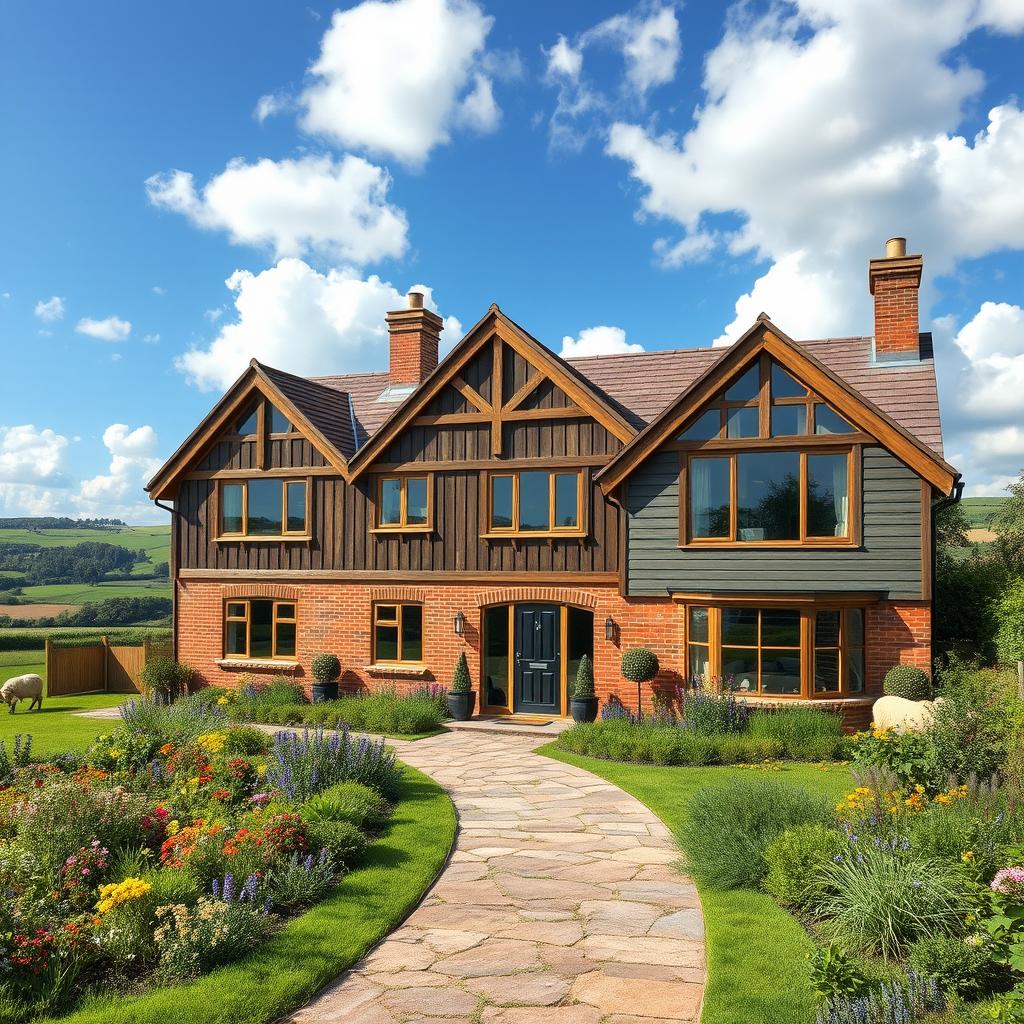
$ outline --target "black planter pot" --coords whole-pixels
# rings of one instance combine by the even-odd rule
[[[596,697],[570,697],[570,710],[573,720],[578,723],[589,723],[595,721],[597,716],[598,701]]]
[[[471,718],[474,710],[476,695],[474,691],[462,692],[452,692],[448,691],[447,698],[449,712],[452,719],[456,721],[466,721]]]
[[[338,681],[331,682],[314,682],[312,685],[312,700],[314,704],[323,702],[336,700],[338,696]]]

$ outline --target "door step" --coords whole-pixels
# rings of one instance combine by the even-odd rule
[[[476,717],[468,721],[460,722],[450,721],[445,724],[446,728],[453,731],[484,732],[509,735],[526,735],[538,737],[555,737],[573,724],[572,719],[560,719],[496,716],[492,717]]]

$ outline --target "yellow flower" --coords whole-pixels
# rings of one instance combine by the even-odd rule
[[[267,771],[267,764],[260,764],[256,766],[256,771],[257,775],[261,777],[265,775]]]
[[[96,909],[102,914],[108,913],[116,907],[143,897],[152,890],[152,885],[143,879],[129,876],[120,882],[101,885],[99,891],[100,899],[96,905]]]
[[[211,732],[199,736],[196,741],[198,746],[209,754],[216,754],[223,751],[227,740],[227,735],[222,732]]]
[[[961,856],[962,861],[969,863],[974,861],[975,855],[973,851],[965,851]]]
[[[217,705],[225,705],[229,703],[227,697],[223,696],[217,700]]]
[[[168,836],[175,835],[180,829],[180,822],[176,819],[172,819],[167,825],[165,831]]]
[[[111,748],[108,752],[109,756],[115,759],[121,758],[123,752],[119,749]]]

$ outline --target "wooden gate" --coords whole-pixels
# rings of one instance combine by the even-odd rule
[[[94,692],[127,693],[142,693],[140,675],[148,660],[157,655],[171,656],[170,642],[145,640],[142,646],[112,646],[104,636],[97,644],[79,647],[62,647],[46,641],[47,696],[63,696]]]

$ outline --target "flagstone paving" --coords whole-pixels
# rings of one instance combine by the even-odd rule
[[[295,1024],[557,1024],[656,1024],[660,1021],[698,1021],[705,982],[704,926],[695,886],[673,867],[679,854],[669,831],[642,803],[581,769],[533,754],[538,738],[461,732],[415,742],[394,742],[402,760],[433,777],[450,792],[459,814],[459,834],[451,860],[418,909],[378,947],[289,1020]]]

